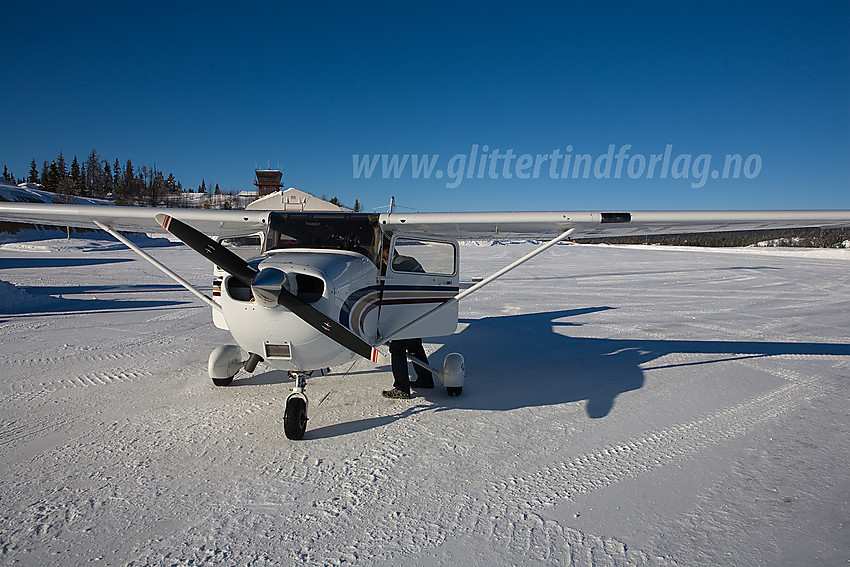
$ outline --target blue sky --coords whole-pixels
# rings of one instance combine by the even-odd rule
[[[191,187],[219,184],[224,190],[251,188],[254,166],[282,167],[285,184],[375,209],[395,196],[400,205],[423,211],[458,210],[850,208],[850,3],[818,3],[608,3],[597,5],[495,3],[468,4],[340,3],[308,7],[301,3],[76,3],[15,5],[4,8],[0,160],[18,177],[26,175],[33,156],[39,165],[59,154],[84,159],[93,147],[105,158],[156,166]],[[396,178],[379,163],[370,177],[355,175],[354,156],[410,156]],[[411,156],[439,155],[430,176],[413,177]],[[566,155],[589,155],[587,168],[562,172]],[[734,156],[723,176],[725,155],[740,156],[736,178]]]

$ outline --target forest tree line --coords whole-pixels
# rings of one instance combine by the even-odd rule
[[[218,184],[208,189],[204,179],[196,190],[184,190],[181,182],[170,173],[166,176],[154,166],[134,166],[130,158],[123,164],[116,158],[111,164],[93,149],[82,164],[75,155],[69,167],[62,152],[52,161],[43,161],[40,171],[33,157],[28,176],[16,178],[4,164],[3,179],[15,184],[32,183],[40,185],[43,190],[59,194],[111,200],[117,205],[136,206],[158,206],[164,204],[171,207],[211,207],[211,200],[206,200],[202,205],[200,200],[187,198],[187,193],[222,195]],[[226,208],[243,208],[245,203],[228,192],[229,197],[218,199],[215,207]],[[339,206],[345,207],[337,197],[328,198],[323,194],[322,199]],[[361,203],[356,199],[352,210],[358,213],[361,209]]]
[[[112,163],[102,157],[93,149],[82,164],[75,155],[69,165],[61,151],[56,159],[49,162],[44,160],[40,169],[33,157],[29,173],[26,177],[16,178],[4,164],[3,179],[13,183],[30,183],[39,184],[43,190],[61,194],[111,200],[120,205],[156,206],[167,201],[170,206],[181,206],[180,196],[184,194],[182,183],[171,174],[166,175],[154,166],[143,165],[135,166],[130,158],[123,165],[117,157]],[[203,180],[201,186],[197,188],[198,193],[207,191],[206,184]],[[213,193],[220,194],[220,189],[216,183]],[[182,206],[188,206],[188,202]]]
[[[850,228],[798,228],[796,229],[775,229],[676,234],[664,234],[633,236],[582,238],[576,238],[575,242],[591,244],[603,243],[612,244],[650,244],[680,246],[722,247],[744,247],[762,244],[769,246],[819,248],[837,248],[848,247],[847,242],[850,242]]]

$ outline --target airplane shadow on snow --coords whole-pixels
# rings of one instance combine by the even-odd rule
[[[48,257],[26,257],[0,258],[0,270],[5,269],[55,268],[76,267],[101,265],[131,262],[135,260],[130,258],[125,259],[121,258],[88,258]]]
[[[664,339],[609,339],[572,337],[554,330],[558,328],[581,326],[564,319],[615,309],[611,307],[589,308],[460,320],[469,324],[429,357],[432,364],[441,367],[444,356],[453,351],[464,354],[468,375],[463,395],[450,398],[439,384],[434,390],[420,390],[415,393],[432,404],[400,408],[397,413],[335,424],[307,431],[305,439],[327,438],[377,428],[421,412],[460,409],[500,411],[573,402],[586,402],[586,413],[590,419],[604,418],[614,409],[617,395],[644,387],[644,365],[668,354],[685,353],[712,355],[728,354],[721,358],[656,366],[652,369],[690,366],[780,355],[850,355],[850,344],[737,341],[703,341]],[[286,380],[283,375],[272,372],[243,381],[247,385],[279,383]]]
[[[184,289],[175,284],[139,284],[135,285],[116,285],[48,286],[26,286],[22,287],[35,301],[24,302],[19,305],[7,305],[1,315],[15,316],[16,318],[38,316],[47,313],[96,313],[130,311],[156,309],[179,306],[188,308],[193,307],[190,301],[177,300],[151,299],[140,300],[105,298],[70,298],[61,296],[68,295],[127,294],[132,297],[142,293],[150,298],[156,293],[171,292]]]
[[[644,371],[640,366],[671,353],[730,354],[724,358],[654,367],[661,368],[717,363],[733,360],[781,355],[850,355],[850,344],[742,341],[705,341],[662,339],[612,339],[573,337],[556,332],[554,328],[576,326],[561,319],[613,309],[609,307],[590,308],[463,320],[468,326],[432,355],[432,363],[439,366],[448,352],[461,352],[466,359],[468,388],[456,400],[440,405],[470,409],[505,410],[586,400],[587,417],[596,419],[605,417],[611,412],[618,395],[644,387]],[[443,391],[439,389],[424,393],[425,399],[438,400]]]

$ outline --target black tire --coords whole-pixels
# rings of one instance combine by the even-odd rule
[[[229,386],[232,382],[234,378],[233,376],[226,378],[212,378],[214,385],[220,387],[224,387]]]
[[[287,438],[293,440],[301,440],[306,430],[307,420],[308,422],[305,400],[299,397],[294,397],[289,399],[286,405],[284,416],[284,430]]]
[[[447,387],[447,393],[451,396],[457,396],[461,395],[462,391],[462,387]]]

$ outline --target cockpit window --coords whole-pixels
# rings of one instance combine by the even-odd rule
[[[366,213],[279,213],[270,213],[267,250],[295,248],[304,248],[346,250],[362,254],[378,265],[379,242],[380,230],[378,223],[378,215]]]
[[[438,275],[453,275],[455,271],[456,255],[455,246],[447,242],[426,240],[408,237],[398,237],[395,242],[393,252],[392,271],[399,273],[419,272]]]

